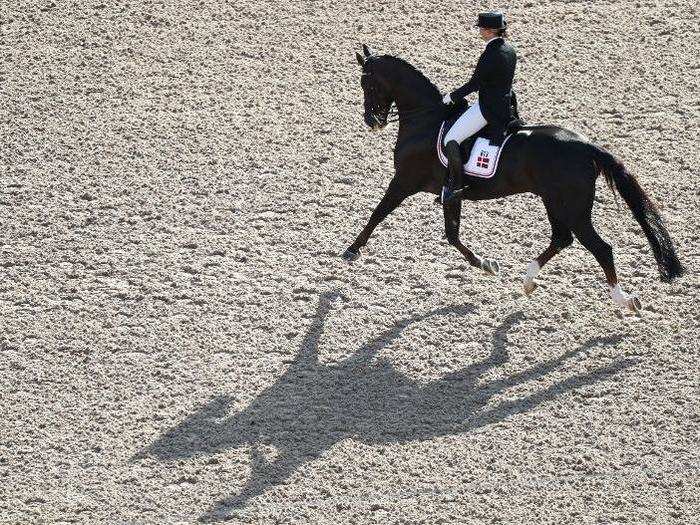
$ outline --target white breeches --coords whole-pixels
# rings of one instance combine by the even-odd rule
[[[449,141],[454,140],[461,144],[467,138],[471,136],[481,129],[486,126],[487,122],[481,113],[479,104],[477,101],[460,117],[444,136],[443,144],[446,145]]]

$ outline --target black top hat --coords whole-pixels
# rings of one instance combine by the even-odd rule
[[[504,29],[506,25],[505,19],[503,13],[499,12],[484,12],[478,14],[478,21],[475,27],[480,27],[492,29]]]

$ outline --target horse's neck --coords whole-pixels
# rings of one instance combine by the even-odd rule
[[[409,112],[423,109],[438,105],[439,99],[429,95],[426,90],[414,89],[407,85],[400,85],[395,91],[395,102],[399,112]]]
[[[399,140],[422,133],[427,129],[431,129],[442,117],[442,107],[440,99],[430,95],[429,91],[425,90],[412,90],[409,88],[403,88],[402,93],[397,93],[395,99],[396,106],[398,111],[399,121],[398,139]]]
[[[396,65],[392,78],[394,86],[394,99],[399,112],[405,112],[417,110],[428,107],[437,105],[439,101],[439,94],[436,90],[417,70],[413,69],[406,64]]]

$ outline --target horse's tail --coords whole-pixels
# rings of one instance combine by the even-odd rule
[[[677,256],[671,238],[655,205],[640,185],[636,178],[628,172],[623,164],[611,154],[598,146],[591,145],[594,150],[594,156],[598,169],[602,172],[609,187],[614,192],[616,188],[629,207],[645,234],[651,247],[656,260],[662,281],[669,282],[675,278],[682,276],[685,271]]]

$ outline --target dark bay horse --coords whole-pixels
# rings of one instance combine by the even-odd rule
[[[620,306],[636,312],[641,309],[640,300],[622,290],[617,278],[611,246],[601,238],[594,228],[591,217],[597,178],[601,172],[612,191],[617,190],[627,204],[646,236],[656,260],[662,281],[668,282],[684,273],[667,230],[654,204],[636,180],[614,156],[577,133],[557,126],[526,126],[527,133],[517,133],[509,139],[502,152],[496,174],[490,179],[470,179],[462,194],[462,199],[473,200],[492,199],[530,191],[542,198],[552,230],[550,245],[529,264],[524,280],[525,293],[529,294],[536,288],[535,277],[549,260],[573,242],[574,236],[592,253],[604,271],[612,299]],[[438,159],[436,145],[438,132],[447,112],[439,90],[417,69],[402,59],[386,55],[375,55],[363,44],[363,54],[357,53],[357,59],[362,69],[361,84],[364,94],[364,121],[373,131],[386,127],[393,104],[397,108],[399,127],[394,153],[395,174],[382,198],[365,227],[343,255],[349,261],[355,260],[378,224],[408,197],[419,192],[440,193],[446,171]],[[443,205],[446,234],[449,243],[457,248],[471,265],[494,275],[500,270],[496,261],[480,257],[459,240],[461,201],[456,199]]]

